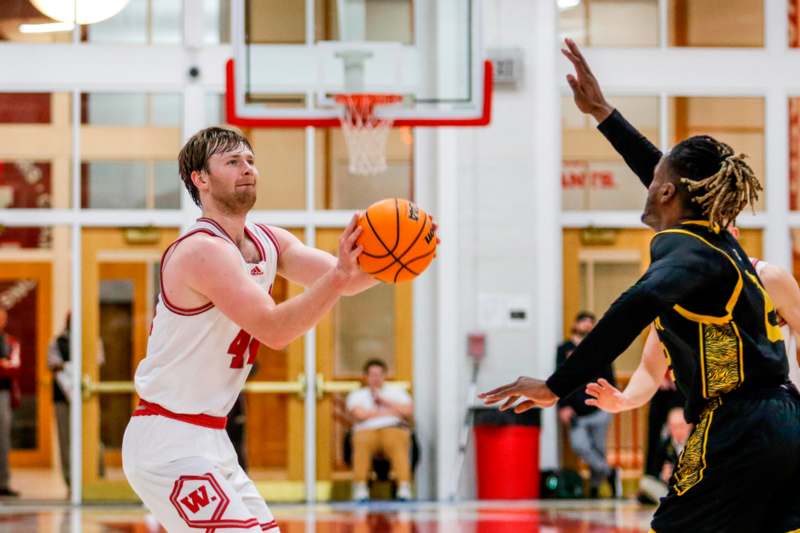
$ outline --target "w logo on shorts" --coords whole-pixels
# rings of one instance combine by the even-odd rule
[[[185,522],[192,527],[209,527],[209,523],[217,523],[230,503],[229,499],[211,473],[201,475],[191,475],[181,476],[175,483],[169,499]]]
[[[200,508],[206,507],[209,503],[209,498],[207,489],[205,485],[201,485],[187,496],[181,499],[180,503],[191,511],[191,513],[196,514]]]

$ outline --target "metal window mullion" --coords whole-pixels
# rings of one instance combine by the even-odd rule
[[[658,14],[659,34],[659,48],[663,49],[669,47],[669,42],[668,38],[669,32],[669,0],[658,0],[658,8],[659,16]]]
[[[789,229],[789,138],[788,95],[783,87],[775,87],[766,94],[765,109],[765,134],[764,138],[765,156],[765,176],[761,177],[765,190],[766,208],[764,212],[766,219],[766,229],[764,237],[764,258],[769,262],[791,271],[792,267],[791,237]]]
[[[304,348],[304,372],[306,376],[307,390],[304,402],[304,477],[306,502],[313,503],[316,499],[316,394],[316,326],[305,333]],[[305,243],[311,247],[316,247],[316,227],[313,220],[315,206],[315,127],[305,127],[305,185],[306,193],[305,197],[307,220],[305,227]],[[306,106],[310,105],[310,92],[306,98]]]
[[[70,347],[73,385],[70,395],[70,459],[71,503],[78,506],[82,500],[83,479],[82,474],[82,450],[83,446],[82,431],[83,426],[82,413],[82,400],[80,386],[82,375],[82,243],[81,225],[79,216],[81,208],[81,149],[80,140],[81,90],[77,88],[72,90],[72,211],[75,216],[71,225],[71,270],[71,313],[73,318],[70,323]],[[74,20],[76,21],[72,34],[72,45],[77,46],[80,42],[80,27],[77,23],[77,2],[75,2]]]
[[[670,146],[669,135],[669,121],[670,117],[669,114],[669,95],[663,91],[659,96],[659,145],[662,152],[666,153]]]

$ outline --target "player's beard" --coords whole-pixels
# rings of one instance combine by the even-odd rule
[[[235,188],[232,193],[222,194],[212,193],[212,197],[221,210],[227,214],[235,215],[246,214],[254,206],[256,199],[256,194],[255,187],[245,187],[241,188]]]

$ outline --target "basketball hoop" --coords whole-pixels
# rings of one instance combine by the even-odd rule
[[[340,121],[349,154],[349,170],[352,174],[361,175],[375,175],[387,170],[386,157],[386,148],[388,135],[393,123],[393,119],[376,116],[374,112],[375,106],[394,104],[402,100],[401,95],[387,94],[352,93],[335,95],[335,101],[344,107],[344,112],[340,117]]]

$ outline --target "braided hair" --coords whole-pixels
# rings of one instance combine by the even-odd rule
[[[707,218],[713,227],[726,228],[750,202],[752,210],[758,198],[758,192],[763,189],[749,164],[745,162],[746,154],[737,155],[729,145],[706,135],[689,137],[674,147],[667,157],[672,172],[679,180],[686,205],[703,217]]]

